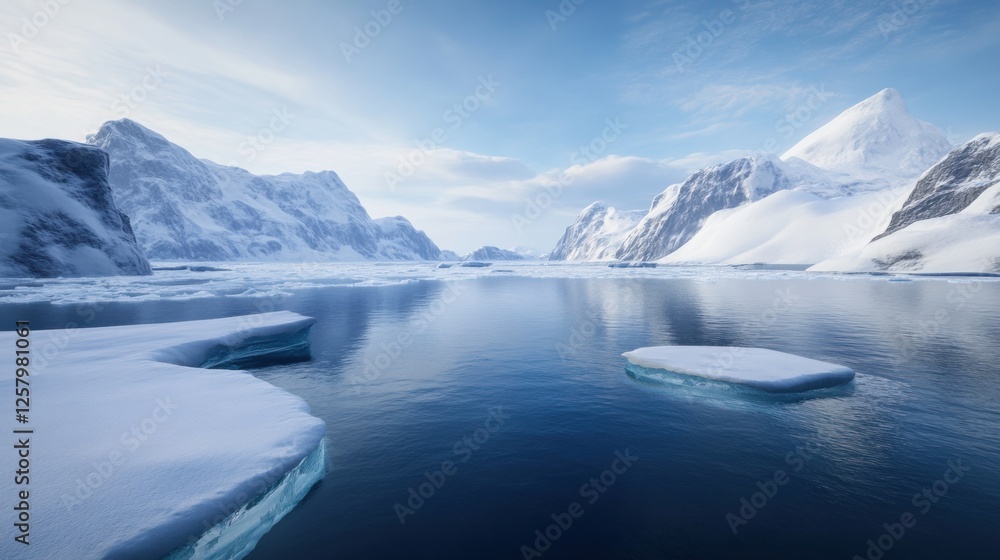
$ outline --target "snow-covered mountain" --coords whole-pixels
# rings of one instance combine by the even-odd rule
[[[191,153],[129,119],[107,122],[87,142],[110,153],[110,181],[122,210],[130,216],[140,245],[150,259],[161,260],[437,260],[441,251],[405,219],[395,217],[374,222],[355,196],[333,171],[258,177],[245,170],[195,158]]]
[[[524,246],[518,245],[506,250],[536,259],[546,260],[549,255],[533,247]]]
[[[917,176],[934,164],[950,150],[951,146],[943,132],[935,126],[919,120],[911,115],[898,91],[888,88],[848,109],[828,123],[807,136],[783,155],[782,159],[788,161],[795,157],[822,169],[846,176],[839,178],[843,181],[854,179],[866,180],[878,187],[890,186],[894,180],[897,185]]]
[[[642,210],[628,211],[620,211],[601,202],[595,202],[582,211],[574,224],[567,228],[565,233],[547,259],[553,261],[593,261],[614,260],[616,253],[627,236],[639,223],[647,212]]]
[[[493,246],[484,246],[462,257],[464,261],[516,261],[535,260],[535,258],[530,256],[503,249]]]
[[[940,129],[912,117],[898,92],[888,88],[850,108],[802,140],[779,159],[771,156],[742,158],[697,172],[681,184],[672,185],[654,199],[651,209],[624,237],[614,255],[618,260],[742,264],[759,262],[806,265],[829,261],[843,255],[858,255],[878,234],[895,231],[915,221],[960,212],[988,188],[999,164],[992,134],[981,137],[947,156],[951,147]],[[603,247],[597,254],[606,255],[609,243],[597,226],[599,217],[592,206],[570,227],[558,247]],[[565,251],[570,260],[598,260],[594,253]],[[917,179],[931,166],[935,166],[918,184]],[[853,270],[860,265],[848,262]]]
[[[1000,133],[981,134],[955,150],[921,177],[902,209],[894,214],[887,230],[879,238],[892,234],[917,221],[955,214],[969,207],[990,187],[1000,181]],[[998,206],[993,213],[1000,213]]]
[[[754,156],[735,160],[699,171],[682,183],[672,185],[655,198],[649,212],[626,237],[615,256],[618,260],[637,261],[649,261],[666,257],[689,241],[702,227],[710,216],[718,211],[737,207],[765,197],[777,191],[791,188],[793,184],[784,165],[774,158]]]
[[[373,221],[377,227],[378,254],[392,261],[425,260],[434,260],[441,259],[445,255],[423,231],[419,231],[405,218],[400,216],[377,219]]]
[[[892,215],[890,224],[871,242],[858,250],[829,259],[814,266],[813,270],[939,272],[1000,272],[1000,133],[982,134],[954,150],[944,159],[925,173],[900,209]]]
[[[128,216],[120,211],[108,181],[109,162],[107,154],[91,146],[58,140],[23,141],[0,139],[0,277],[34,277],[144,275],[151,274],[150,265],[137,244]]]

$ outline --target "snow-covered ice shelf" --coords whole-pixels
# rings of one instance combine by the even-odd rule
[[[856,376],[853,370],[843,366],[767,349],[755,348],[703,346],[662,346],[642,348],[622,354],[634,366],[744,385],[765,391],[778,393],[799,392],[836,386],[850,382]]]
[[[310,414],[306,402],[243,371],[199,368],[209,360],[220,364],[261,359],[265,351],[285,360],[309,351],[301,344],[315,320],[288,312],[193,322],[31,332],[31,399],[31,510],[30,549],[7,538],[0,545],[1,558],[161,558],[174,552],[174,558],[238,558],[293,507],[324,474],[324,422]],[[5,477],[0,485],[5,496],[16,496],[14,477]],[[0,332],[0,347],[14,348],[14,332]],[[13,387],[13,367],[0,371],[4,386]]]

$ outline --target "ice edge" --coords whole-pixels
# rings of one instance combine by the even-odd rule
[[[295,508],[316,484],[325,477],[326,447],[325,440],[321,440],[317,448],[273,485],[253,498],[249,502],[201,535],[197,540],[166,556],[164,560],[193,560],[242,559],[254,549],[258,541],[274,527],[281,519]]]
[[[657,372],[750,388],[772,394],[789,393],[800,393],[844,385],[854,380],[856,372],[845,366],[802,357],[792,354],[767,350],[779,355],[830,367],[825,371],[803,372],[781,378],[767,379],[757,379],[744,377],[734,373],[710,373],[711,367],[704,369],[696,368],[675,363],[668,365],[659,360],[645,358],[641,351],[653,348],[642,348],[621,354],[627,359],[626,369],[638,374],[653,373]],[[731,347],[712,347],[716,351],[727,350],[758,351],[763,349]]]

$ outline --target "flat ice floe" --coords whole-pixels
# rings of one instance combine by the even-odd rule
[[[742,385],[770,392],[784,393],[805,391],[836,386],[850,382],[855,376],[854,371],[844,366],[767,349],[735,347],[697,346],[663,346],[642,348],[622,354],[632,365],[647,369],[664,370],[669,372]]]
[[[161,558],[177,550],[176,558],[240,557],[250,551],[261,535],[297,504],[324,473],[324,423],[311,415],[305,401],[242,371],[198,367],[208,364],[242,363],[274,356],[288,360],[308,353],[308,331],[315,320],[288,312],[192,322],[30,332],[30,422],[18,426],[34,433],[7,435],[8,450],[22,438],[30,439],[30,484],[16,486],[13,475],[0,482],[3,494],[13,499],[20,490],[30,491],[30,546],[24,546],[7,537],[0,546],[1,558]],[[0,332],[0,347],[15,348],[15,332]],[[0,371],[4,387],[14,387],[14,367]],[[13,422],[15,411],[4,407]]]

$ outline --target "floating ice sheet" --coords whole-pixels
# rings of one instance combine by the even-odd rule
[[[19,489],[30,491],[30,549],[8,537],[0,545],[0,558],[160,558],[191,543],[229,517],[225,538],[233,550],[249,551],[262,533],[281,518],[323,474],[323,468],[306,459],[321,457],[325,423],[311,415],[306,402],[243,371],[195,367],[261,359],[265,350],[284,360],[292,354],[302,355],[302,340],[315,320],[288,312],[202,321],[103,328],[36,331],[30,332],[30,416],[27,425],[35,433],[8,435],[8,449],[11,437],[30,439],[30,485],[15,486],[13,475],[0,481],[0,493],[14,497]],[[260,521],[240,532],[230,516],[269,496],[275,496]],[[14,367],[0,369],[2,386],[14,388]],[[15,332],[0,332],[0,347],[14,348]]]
[[[851,381],[855,375],[854,371],[844,366],[767,349],[735,347],[699,346],[662,346],[642,348],[622,354],[632,364],[643,368],[663,370],[675,373],[743,385],[770,392],[799,392],[842,385]]]

